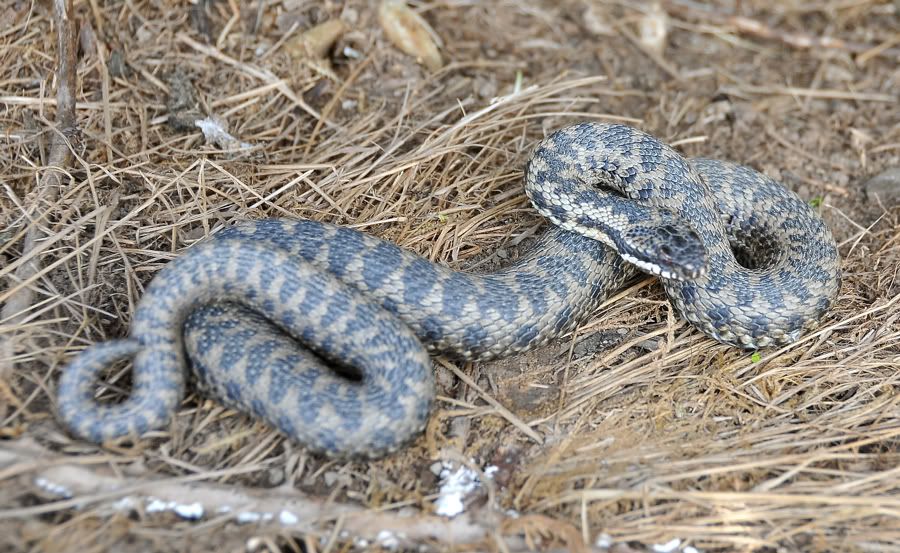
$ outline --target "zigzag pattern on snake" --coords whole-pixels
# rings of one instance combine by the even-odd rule
[[[526,192],[536,207],[558,227],[547,231],[520,261],[493,274],[473,275],[454,271],[361,232],[313,221],[271,220],[240,222],[191,248],[155,275],[135,311],[130,337],[87,347],[64,371],[59,385],[59,414],[73,434],[94,442],[141,434],[166,424],[184,395],[186,367],[190,366],[200,387],[225,403],[260,417],[309,448],[328,455],[378,457],[396,450],[424,429],[434,393],[429,352],[481,361],[538,347],[589,319],[596,306],[635,274],[636,267],[660,276],[669,297],[681,315],[716,340],[748,349],[788,343],[815,326],[834,300],[840,285],[838,250],[826,226],[810,207],[791,192],[749,168],[713,160],[686,160],[650,135],[623,125],[581,123],[554,133],[540,144],[526,166]],[[93,396],[98,375],[110,362],[133,357],[133,391],[121,405],[98,405]]]

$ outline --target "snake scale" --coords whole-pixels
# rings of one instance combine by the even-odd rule
[[[565,333],[591,316],[597,305],[640,270],[661,276],[666,293],[681,315],[715,340],[749,349],[789,343],[814,326],[831,305],[840,286],[838,249],[828,229],[810,206],[788,190],[750,168],[714,160],[685,159],[652,136],[620,124],[581,123],[553,133],[539,145],[525,167],[526,193],[540,212],[554,223],[516,263],[495,273],[476,275],[450,270],[384,241],[354,230],[313,221],[276,219],[240,222],[195,245],[157,272],[134,312],[130,337],[89,346],[64,369],[59,386],[59,414],[74,435],[95,442],[140,434],[165,426],[185,394],[186,367],[191,367],[199,388],[225,403],[263,419],[311,450],[335,457],[379,457],[397,450],[424,428],[434,394],[429,354],[441,353],[476,361],[527,351]],[[95,382],[110,363],[130,358],[134,361],[131,397],[118,404],[97,404]]]

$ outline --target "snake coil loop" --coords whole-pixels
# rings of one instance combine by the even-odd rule
[[[681,315],[716,340],[747,349],[789,343],[814,326],[830,307],[840,285],[838,250],[829,231],[814,211],[794,194],[749,168],[714,160],[687,160],[651,136],[627,126],[584,123],[555,132],[540,144],[526,166],[526,192],[538,210],[555,224],[518,262],[492,274],[476,275],[456,272],[361,232],[312,221],[274,219],[242,222],[189,249],[154,276],[135,312],[130,339],[94,345],[84,351],[64,370],[59,389],[59,416],[74,434],[95,443],[163,427],[184,395],[185,368],[190,365],[200,387],[225,403],[260,417],[311,449],[332,456],[382,456],[402,446],[424,428],[434,393],[429,353],[443,353],[466,359],[488,359],[527,351],[565,333],[590,317],[596,306],[641,269],[660,276],[668,296]],[[92,391],[101,368],[133,355],[134,391],[121,405],[97,406]],[[334,372],[327,364],[337,365],[349,379]]]

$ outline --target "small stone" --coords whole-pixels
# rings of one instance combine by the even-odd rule
[[[441,390],[449,390],[453,388],[456,383],[455,376],[452,372],[442,366],[437,365],[435,368],[434,376],[437,387]]]
[[[339,478],[338,472],[331,471],[326,471],[323,476],[324,481],[326,486],[330,488],[336,483]]]
[[[498,87],[496,79],[492,78],[483,78],[479,77],[474,80],[473,86],[476,94],[483,99],[490,99],[496,97],[498,93]]]
[[[285,473],[283,468],[279,467],[274,467],[269,469],[267,474],[269,483],[272,486],[278,486],[282,484],[285,480]]]
[[[598,36],[615,36],[615,29],[611,23],[609,14],[601,11],[599,7],[593,3],[589,3],[582,15],[582,20],[587,31],[593,35]]]
[[[440,476],[441,473],[444,467],[444,463],[440,461],[436,461],[430,465],[430,471],[436,476]]]
[[[708,125],[723,121],[732,113],[732,105],[730,101],[726,100],[722,100],[720,101],[712,102],[703,109],[701,116],[702,125]]]
[[[351,25],[356,25],[359,20],[359,12],[355,8],[349,7],[345,7],[341,15],[341,18]]]
[[[880,203],[888,207],[895,204],[900,203],[900,167],[896,167],[888,169],[866,181],[863,186],[867,198],[872,202],[877,204]]]
[[[130,72],[130,70],[126,63],[125,57],[122,51],[117,49],[111,51],[107,65],[108,71],[111,78],[124,78],[128,76]]]
[[[156,39],[158,35],[145,25],[138,28],[135,34],[138,43],[144,44]]]

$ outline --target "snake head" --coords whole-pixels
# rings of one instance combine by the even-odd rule
[[[619,254],[624,260],[651,274],[672,280],[693,280],[705,275],[707,268],[707,250],[700,235],[688,224],[682,221],[669,211],[660,211],[653,220],[634,225],[625,231],[616,243]]]

